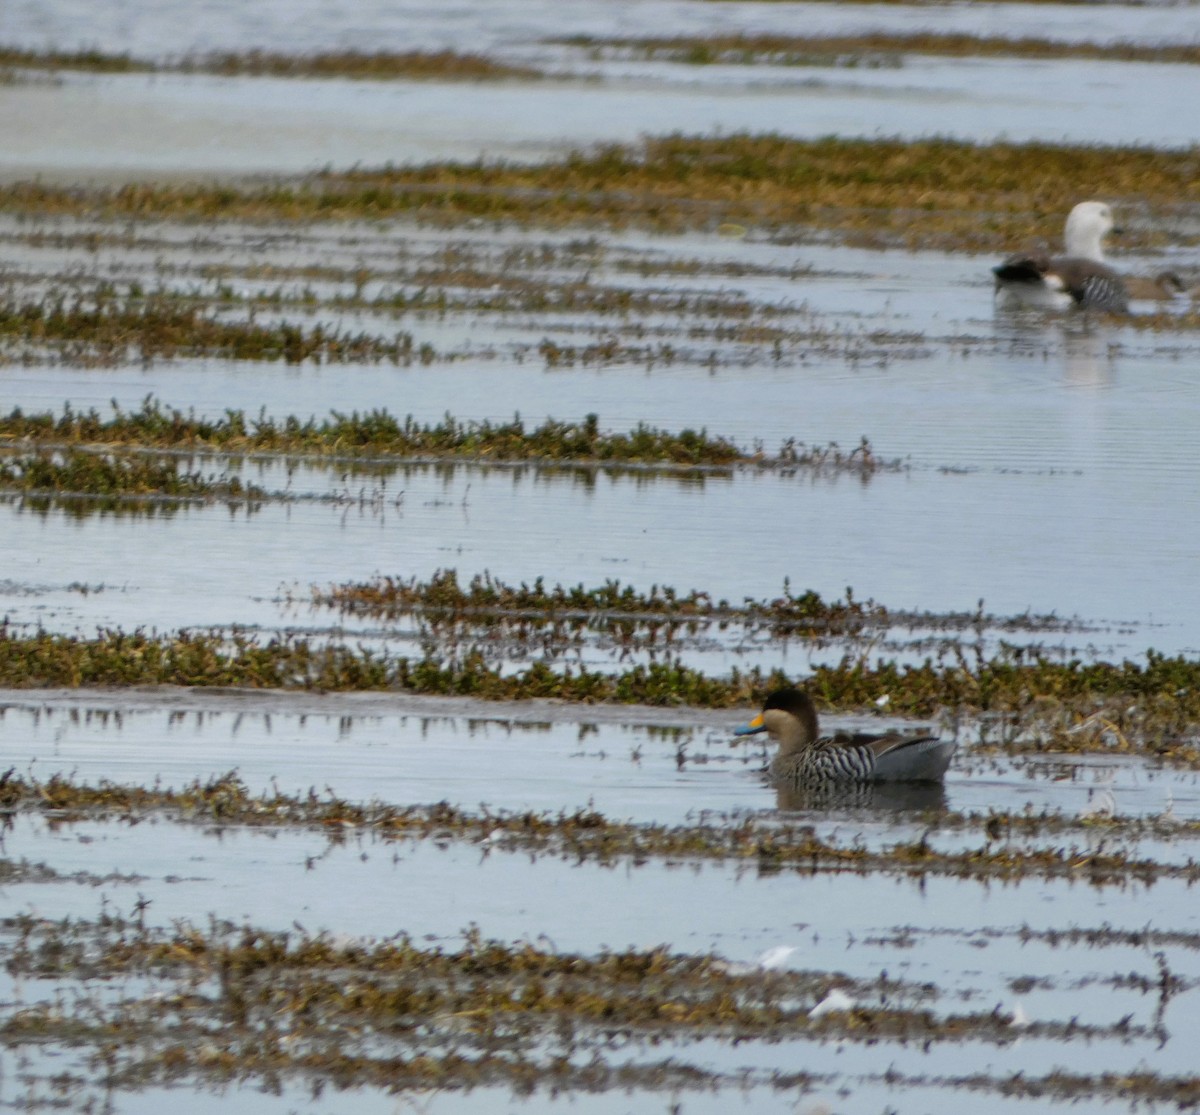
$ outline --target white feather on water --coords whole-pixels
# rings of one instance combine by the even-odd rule
[[[835,1013],[843,1013],[854,1009],[856,1002],[853,998],[840,989],[834,988],[828,995],[809,1012],[809,1018],[814,1019]]]

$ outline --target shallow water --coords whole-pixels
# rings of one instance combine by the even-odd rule
[[[515,83],[481,89],[472,83],[297,81],[177,76],[63,77],[58,85],[33,84],[5,89],[5,100],[13,121],[0,165],[0,177],[84,180],[301,173],[332,166],[404,164],[477,158],[537,161],[580,147],[682,131],[772,131],[807,139],[825,135],[922,137],[934,135],[968,139],[1187,146],[1195,136],[1190,106],[1196,82],[1188,67],[1074,62],[947,62],[928,59],[896,71],[873,71],[851,78],[838,70],[782,74],[772,84],[754,68],[754,84],[722,82],[707,73],[688,82],[654,80],[654,70],[606,67],[603,82]],[[129,142],[114,146],[105,139],[132,117],[140,121]]]
[[[199,922],[219,891],[221,916],[273,931],[287,930],[295,920],[308,933],[383,939],[402,931],[416,940],[455,943],[471,925],[501,941],[528,940],[565,952],[666,946],[677,952],[715,953],[733,963],[757,964],[768,948],[795,946],[784,967],[844,974],[853,979],[874,979],[882,966],[905,981],[924,982],[985,1010],[1012,997],[1006,981],[1023,975],[1048,980],[1046,1007],[1063,1010],[1075,984],[1125,964],[1154,970],[1149,951],[1122,943],[1073,948],[1022,938],[1022,929],[1138,931],[1150,926],[1195,934],[1198,926],[1192,887],[1175,881],[1096,888],[1081,880],[962,881],[934,876],[915,879],[792,871],[760,872],[750,864],[578,864],[573,857],[538,856],[458,843],[383,841],[351,832],[334,840],[320,832],[241,830],[227,826],[177,825],[152,819],[138,824],[62,822],[22,816],[5,835],[10,856],[41,861],[65,875],[88,872],[79,882],[11,884],[9,893],[38,918],[96,917],[104,906],[129,917],[137,899],[149,899],[147,925],[170,927],[175,920]],[[1193,981],[1200,972],[1195,949],[1166,945],[1172,969]],[[1075,905],[1079,915],[1064,923],[1062,906]],[[1130,1008],[1112,1002],[1113,1020]]]
[[[237,407],[279,419],[378,408],[419,419],[568,420],[596,412],[605,429],[700,427],[772,451],[786,439],[851,447],[867,436],[879,457],[904,461],[904,472],[814,479],[747,472],[693,479],[473,467],[404,469],[379,480],[342,470],[251,464],[241,474],[269,490],[338,498],[338,503],[270,503],[252,512],[194,505],[142,515],[35,513],[20,503],[0,506],[11,554],[0,596],[12,622],[87,633],[99,625],[326,627],[332,618],[280,607],[280,593],[386,573],[426,578],[439,568],[456,568],[464,581],[484,569],[503,580],[598,585],[612,576],[643,589],[663,581],[730,599],[774,597],[786,581],[835,600],[847,586],[892,608],[972,612],[981,598],[995,614],[1048,613],[1079,617],[1099,628],[1064,645],[1111,656],[1195,651],[1200,601],[1184,590],[1200,549],[1198,520],[1177,512],[1191,500],[1199,412],[1188,404],[1200,378],[1199,342],[1188,333],[1014,318],[993,312],[986,262],[931,253],[888,253],[688,236],[600,240],[594,282],[628,287],[637,264],[698,261],[711,270],[739,264],[759,272],[746,278],[688,277],[683,290],[717,289],[777,309],[776,320],[818,321],[843,340],[817,351],[791,346],[779,358],[729,349],[712,365],[706,343],[689,352],[687,316],[662,325],[681,355],[671,364],[552,368],[526,350],[553,329],[580,344],[622,324],[605,319],[450,314],[443,320],[362,314],[342,324],[376,331],[411,329],[418,341],[470,336],[477,355],[425,368],[309,366],[183,361],[101,371],[54,367],[5,370],[6,400],[27,410],[137,408],[147,395],[208,417]],[[256,234],[217,234],[199,249],[164,225],[159,250],[20,248],[20,266],[37,274],[151,275],[166,262],[244,261]],[[360,252],[437,255],[447,239],[397,225],[370,238],[361,230],[316,230],[278,239],[266,258],[351,267]],[[565,238],[512,232],[480,236],[472,248],[488,259],[516,246],[562,245]],[[863,359],[861,339],[879,328],[902,339],[870,342],[877,354]],[[126,560],[130,544],[142,550],[135,568]]]
[[[391,506],[371,507],[369,481],[348,485],[352,497],[365,488],[369,505],[267,504],[252,512],[215,506],[146,515],[35,513],[18,505],[0,506],[0,522],[14,552],[0,590],[11,622],[88,635],[99,626],[189,627],[247,625],[273,629],[329,626],[332,616],[283,608],[279,592],[369,579],[380,573],[425,579],[440,568],[455,568],[463,578],[485,570],[512,584],[545,576],[548,582],[597,586],[614,577],[645,590],[664,581],[731,599],[775,597],[786,581],[836,600],[847,585],[892,607],[972,611],[980,598],[996,613],[1054,612],[1099,623],[1102,631],[1087,638],[1101,648],[1137,655],[1149,645],[1167,653],[1195,650],[1199,603],[1179,593],[1194,563],[1196,523],[1169,516],[1187,489],[1187,476],[1174,473],[1149,502],[1133,476],[1122,500],[1097,477],[880,477],[864,489],[848,478],[812,486],[796,479],[752,476],[682,488],[674,483],[602,478],[594,485],[547,477],[524,480],[497,470],[484,474],[463,468],[451,477],[411,474],[386,490]],[[1130,545],[1109,550],[1112,528],[1102,509],[1134,532]],[[821,525],[820,533],[783,528],[787,550],[769,544],[786,524],[808,519]],[[1068,509],[1049,524],[1040,508],[1048,502]],[[135,570],[124,555],[130,544],[142,549]],[[1160,573],[1156,579],[1139,579],[1150,557]],[[807,655],[796,647],[792,668],[803,672]]]
[[[386,844],[352,837],[333,843],[321,834],[204,830],[149,821],[138,825],[53,824],[22,816],[6,835],[6,849],[15,857],[32,854],[63,873],[137,870],[134,880],[9,886],[9,896],[39,919],[132,913],[136,903],[153,926],[192,921],[219,889],[222,916],[266,928],[385,938],[401,929],[416,940],[454,947],[461,931],[474,924],[503,940],[521,940],[563,951],[667,945],[686,952],[714,951],[734,963],[756,964],[770,948],[794,947],[788,965],[869,984],[881,974],[933,988],[935,1014],[1021,1007],[1032,1020],[1111,1025],[1127,1014],[1137,1026],[1166,1026],[1157,1036],[1070,1043],[1029,1034],[1012,1045],[968,1044],[910,1054],[906,1073],[1049,1072],[1060,1066],[1075,1072],[1128,1071],[1147,1066],[1164,1073],[1189,1072],[1200,966],[1195,949],[1168,945],[1156,951],[1184,988],[1166,1001],[1152,993],[1108,985],[1135,972],[1153,984],[1158,964],[1143,946],[1063,947],[1025,936],[1046,927],[1063,928],[1063,906],[1087,907],[1082,928],[1143,930],[1148,924],[1197,931],[1191,888],[1169,883],[1099,890],[1063,881],[984,886],[937,879],[922,880],[764,874],[736,866],[600,867],[465,846]],[[802,1038],[779,1043],[681,1043],[677,1056],[713,1071],[749,1065],[764,1074],[821,1054],[831,1043]],[[906,1047],[885,1042],[867,1045],[838,1044],[833,1079],[853,1088],[858,1075],[878,1073]]]
[[[413,336],[449,357],[425,366],[278,366],[212,359],[86,368],[42,358],[0,368],[0,407],[135,409],[146,396],[211,417],[233,408],[277,418],[379,408],[420,420],[599,417],[603,429],[699,427],[772,452],[786,438],[850,448],[866,435],[878,455],[907,465],[869,479],[738,472],[693,478],[467,466],[403,468],[382,476],[294,463],[194,461],[290,494],[253,509],[197,504],[118,513],[65,503],[0,502],[0,611],[13,631],[250,626],[415,653],[414,625],[351,621],[307,606],[310,588],[386,574],[426,578],[438,569],[595,586],[611,578],[740,600],[808,589],[925,611],[1055,612],[1090,626],[1047,639],[1065,653],[1109,658],[1198,651],[1200,602],[1192,588],[1200,541],[1194,494],[1200,340],[1187,331],[996,315],[987,258],[769,242],[764,236],[663,236],[354,224],[302,227],[0,221],[1,279],[20,297],[138,282],[146,289],[353,293],[355,268],[373,271],[368,297],[436,282],[455,252],[483,271],[686,297],[693,308],[640,314],[462,310],[394,316],[371,308],[264,309],[264,316]],[[630,1038],[606,1060],[644,1066],[667,1058],[724,1074],[710,1092],[645,1087],[513,1096],[505,1089],[389,1094],[367,1088],[313,1095],[303,1079],[106,1092],[85,1049],[26,1043],[0,1050],[0,1109],[280,1111],[788,1112],[964,1109],[963,1075],[989,1073],[993,1083],[967,1100],[972,1111],[1056,1111],[1068,1097],[1005,1098],[1001,1084],[1021,1072],[1193,1074],[1200,973],[1194,888],[1176,879],[1095,887],[1083,875],[1009,882],[764,870],[755,862],[592,862],[462,841],[386,842],[364,831],[256,830],[149,819],[75,822],[25,811],[0,832],[0,856],[54,867],[59,880],[5,884],[6,909],[51,919],[141,915],[153,927],[219,918],[275,930],[380,938],[401,932],[453,949],[465,931],[562,950],[669,946],[752,966],[782,946],[785,968],[866,986],[883,972],[928,989],[935,1014],[1022,1010],[1035,1022],[1112,1024],[1129,1014],[1135,1033],[1086,1040],[1019,1031],[1010,1042],[863,1043],[806,1033],[779,1043]],[[691,67],[593,61],[541,39],[570,34],[935,30],[1150,42],[1200,38],[1200,7],[643,3],[326,4],[97,5],[76,0],[9,0],[0,12],[0,42],[51,47],[96,47],[160,60],[212,49],[469,47],[571,73],[570,81],[496,86],[81,76],[0,87],[7,120],[0,176],[81,179],[271,172],[443,157],[538,158],[570,146],[670,130],[967,136],[1175,145],[1195,142],[1193,67],[912,59],[896,70]],[[0,772],[180,786],[235,770],[251,790],[550,813],[586,808],[643,824],[810,822],[824,839],[876,848],[923,839],[946,852],[980,847],[980,825],[938,829],[927,811],[1044,813],[1067,820],[1109,805],[1127,825],[1011,839],[1013,849],[1066,845],[1183,865],[1197,856],[1193,837],[1131,822],[1200,816],[1198,775],[1117,756],[998,758],[978,748],[979,725],[966,724],[944,789],[781,815],[756,745],[729,746],[747,710],[583,709],[550,702],[498,706],[406,696],[115,691],[0,694]],[[798,677],[845,648],[714,639],[682,651],[708,671],[779,664]],[[0,1009],[140,991],[129,982],[16,979],[0,974]],[[675,355],[550,368],[537,348],[643,335]],[[812,333],[784,346],[716,339],[711,327],[747,321]],[[1190,249],[1120,259],[1130,272],[1200,268]],[[813,1090],[774,1087],[773,1073],[817,1072]],[[829,717],[831,727],[903,726],[883,716]],[[1132,1111],[1138,1099],[1087,1096],[1076,1106]],[[1135,946],[1114,933],[1159,931]]]
[[[538,701],[515,709],[495,703],[366,695],[366,701],[292,694],[266,712],[248,696],[233,705],[224,695],[167,690],[160,698],[136,693],[123,698],[12,691],[0,695],[0,735],[9,764],[42,780],[59,773],[83,781],[180,787],[235,771],[253,793],[332,794],[349,801],[380,800],[394,804],[451,803],[514,812],[593,808],[613,819],[662,824],[693,823],[698,817],[772,816],[777,802],[760,775],[766,752],[758,744],[735,741],[731,729],[745,721],[745,713],[598,708],[584,715],[568,706]],[[975,734],[965,729],[943,796],[919,787],[879,788],[875,807],[833,813],[826,823],[845,835],[847,821],[874,840],[904,836],[895,826],[933,806],[984,816],[1001,802],[1006,810],[1077,816],[1111,793],[1114,810],[1124,817],[1156,818],[1169,807],[1181,818],[1200,813],[1200,774],[1114,756],[1033,756],[1005,760],[977,750]],[[826,718],[832,729],[881,731],[906,726],[898,719],[859,716]]]
[[[586,53],[547,45],[546,40],[573,35],[764,33],[954,30],[1082,41],[1180,42],[1200,36],[1195,5],[1103,5],[1101,9],[1045,4],[907,8],[901,5],[628,3],[573,5],[477,2],[446,7],[305,4],[305,14],[273,4],[244,8],[218,1],[169,16],[144,1],[107,9],[61,0],[5,5],[4,42],[40,48],[96,48],[161,61],[191,54],[265,46],[274,51],[472,49],[570,77],[552,84],[237,80],[173,75],[100,77],[73,75],[3,89],[9,126],[0,160],[0,175],[102,180],[127,177],[300,172],[323,167],[473,158],[540,159],[573,147],[677,131],[775,130],[788,135],[894,135],[1186,146],[1195,140],[1192,112],[1198,81],[1189,66],[910,57],[901,69],[731,67],[589,62]]]
[[[245,47],[268,42],[273,49],[300,52],[322,49],[462,49],[464,41],[485,52],[565,35],[628,36],[632,26],[640,35],[694,35],[736,32],[842,34],[878,29],[906,32],[918,30],[1036,36],[1068,41],[1127,41],[1153,43],[1194,40],[1200,32],[1200,16],[1193,5],[1175,3],[1079,5],[987,3],[930,7],[923,5],[796,3],[783,8],[774,3],[695,4],[682,0],[613,0],[585,6],[563,5],[550,0],[470,0],[437,8],[410,2],[341,3],[307,0],[295,4],[263,3],[251,8],[224,0],[213,0],[176,12],[166,12],[150,0],[128,0],[122,5],[97,7],[84,0],[11,0],[5,7],[5,41],[47,48],[95,47],[149,58]]]

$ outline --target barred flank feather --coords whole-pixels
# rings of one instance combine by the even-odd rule
[[[864,746],[831,745],[821,741],[815,746],[800,753],[781,757],[771,764],[771,778],[778,783],[812,786],[825,782],[840,783],[872,780],[875,769],[875,757],[871,748]]]

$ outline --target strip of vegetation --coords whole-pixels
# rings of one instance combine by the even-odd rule
[[[1010,938],[1023,946],[1037,941],[1052,949],[1084,947],[1088,949],[1137,949],[1145,951],[1167,948],[1200,951],[1200,933],[1185,929],[1156,928],[1151,924],[1136,928],[1121,928],[1106,921],[1097,925],[1035,928],[1026,923],[1012,929],[984,928],[917,927],[913,926],[897,927],[865,938],[864,943],[886,947],[912,947],[918,940],[950,939],[970,945]],[[1175,987],[1178,979],[1162,966],[1166,955],[1160,952],[1155,958],[1160,968],[1158,978],[1142,977],[1147,991],[1156,986],[1160,991],[1164,986]],[[1053,987],[1056,981],[1044,975],[1014,981],[1013,990],[1023,993],[1028,986]],[[1085,986],[1087,981],[1080,981],[1074,988]],[[1097,973],[1096,982],[1105,982]]]
[[[47,50],[43,51],[3,45],[0,49],[0,68],[15,68],[49,70],[68,70],[95,73],[120,73],[149,72],[154,68],[152,64],[136,60],[128,54],[112,54],[93,49],[70,51]]]
[[[398,80],[494,81],[499,80],[534,80],[544,76],[534,68],[499,63],[477,53],[461,53],[449,50],[435,51],[333,51],[296,55],[260,50],[244,52],[224,52],[185,59],[169,68],[190,72],[214,73],[223,76],[266,76],[282,78],[344,78],[379,81]]]
[[[594,57],[619,56],[701,65],[717,64],[799,66],[852,66],[895,65],[910,54],[964,57],[1074,58],[1128,62],[1197,64],[1200,50],[1195,44],[1118,42],[1102,43],[963,34],[875,32],[861,35],[819,36],[748,34],[696,37],[613,37],[573,36],[551,41],[588,50]],[[449,51],[323,51],[295,54],[258,49],[241,52],[215,52],[163,60],[138,59],[128,53],[108,53],[93,49],[73,51],[35,50],[0,46],[0,69],[71,71],[106,74],[151,73],[202,73],[222,76],[303,79],[490,81],[543,79],[546,75],[536,68],[498,62],[479,53]]]
[[[715,678],[677,662],[655,662],[614,674],[536,662],[519,672],[508,672],[474,648],[449,663],[429,652],[422,660],[280,636],[263,643],[238,630],[227,636],[184,632],[173,635],[103,631],[94,639],[45,633],[22,637],[0,625],[0,686],[21,687],[173,684],[338,691],[371,690],[450,695],[502,701],[536,698],[704,708],[757,707],[769,692],[795,682],[783,670],[736,670]],[[814,668],[805,685],[825,710],[871,710],[884,701],[894,714],[927,718],[944,710],[991,715],[1001,725],[994,746],[1016,751],[1118,752],[1151,755],[1178,763],[1200,764],[1200,661],[1148,652],[1146,664],[1032,660],[1006,653],[972,665],[957,651],[947,660],[927,660],[917,665],[884,661],[873,666],[857,656]]]
[[[264,220],[363,219],[405,216],[447,222],[483,219],[554,225],[582,222],[621,226],[634,223],[662,229],[711,228],[725,221],[779,228],[813,227],[865,243],[1001,253],[1034,236],[1058,245],[1066,212],[1078,201],[1078,181],[1093,182],[1118,209],[1124,202],[1174,216],[1200,203],[1200,175],[1195,151],[1002,143],[979,145],[942,139],[916,141],[835,139],[799,140],[776,135],[684,136],[679,134],[628,145],[609,145],[532,167],[482,161],[321,174],[266,184],[132,184],[115,188],[66,188],[43,182],[18,183],[0,188],[0,209],[13,213],[155,219],[226,218]],[[1162,245],[1167,234],[1146,224],[1129,230],[1125,242],[1136,249]],[[1172,243],[1185,243],[1177,226],[1170,232]]]
[[[152,493],[139,495],[126,493],[105,495],[67,492],[55,493],[45,490],[17,493],[0,491],[0,503],[14,506],[22,513],[45,519],[59,517],[80,523],[95,519],[152,520],[169,520],[201,504],[221,503],[233,514],[238,512],[248,518],[261,512],[265,501],[256,495],[227,494],[215,489],[205,496],[175,497]]]
[[[574,36],[555,41],[589,50],[595,58],[612,56],[700,65],[848,66],[899,65],[907,54],[961,57],[1011,57],[1041,59],[1080,59],[1128,62],[1196,64],[1200,61],[1200,45],[1172,43],[1152,44],[1119,41],[1106,43],[932,32],[898,34],[879,31],[865,34],[808,36],[761,34],[653,37],[612,37]]]
[[[543,76],[539,70],[495,62],[480,54],[449,51],[332,51],[293,55],[263,50],[211,53],[158,62],[135,58],[128,54],[109,54],[95,50],[69,51],[38,51],[9,47],[0,49],[0,68],[83,71],[93,73],[204,73],[222,76],[266,76],[282,78],[335,78],[382,81],[403,79],[461,81],[532,80]]]
[[[475,1016],[480,1023],[504,1026],[518,1018],[559,1017],[568,1024],[602,1023],[621,1029],[719,1030],[749,1037],[776,1027],[802,1025],[807,1012],[799,1003],[810,996],[761,971],[737,975],[715,957],[672,954],[665,949],[589,955],[548,953],[531,945],[509,946],[469,933],[461,949],[422,948],[403,935],[383,943],[338,945],[326,937],[271,933],[221,925],[204,930],[187,924],[164,934],[115,920],[101,926],[59,922],[51,929],[32,919],[18,919],[5,928],[17,934],[10,955],[10,971],[44,979],[135,974],[192,981],[214,978],[217,997],[238,993],[243,1022],[258,1025],[264,1011],[289,1030],[334,1024],[334,1017],[352,1012],[359,1021],[422,1044],[411,1031],[428,1027],[449,1036],[455,1018]]]
[[[905,1027],[919,1027],[925,1037],[955,1040],[970,1036],[1008,1040],[1010,1019],[1000,1011],[938,1018],[931,1010],[904,1005],[936,995],[930,984],[908,984],[885,976],[855,981],[845,975],[791,970],[785,974],[728,963],[715,956],[673,953],[666,948],[588,954],[549,952],[528,944],[510,946],[468,930],[459,949],[423,948],[404,935],[385,942],[335,943],[327,936],[271,932],[219,922],[204,929],[185,923],[163,932],[113,915],[100,924],[17,917],[0,924],[14,939],[8,963],[11,974],[39,978],[110,978],[117,975],[174,977],[196,985],[216,977],[218,994],[236,987],[250,995],[244,1007],[270,1010],[272,991],[309,986],[315,993],[308,1001],[275,999],[287,1028],[319,1024],[315,1015],[340,1014],[353,1008],[346,983],[361,989],[363,1020],[411,1038],[413,1029],[439,1028],[438,1019],[489,1016],[493,1024],[558,1016],[567,1024],[596,1024],[628,1034],[707,1032],[744,1039],[836,1031],[848,1023],[862,1039],[903,1036]],[[836,985],[878,1005],[856,1007],[843,1019],[824,1015],[810,1020],[808,1009]],[[1065,1037],[1064,1028],[1052,1022],[1034,1024],[1038,1037]],[[1076,1023],[1075,1036],[1097,1037],[1110,1029]],[[333,978],[344,980],[340,994],[334,989]],[[1124,1033],[1147,1032],[1125,1024]]]
[[[982,1093],[992,1093],[1010,1100],[1028,1098],[1053,1104],[1059,1100],[1072,1105],[1092,1098],[1103,1104],[1116,1103],[1137,1104],[1142,1103],[1172,1105],[1180,1111],[1196,1107],[1200,1102],[1200,1078],[1194,1075],[1174,1076],[1157,1073],[1147,1070],[1082,1074],[1056,1069],[1039,1077],[1019,1071],[1004,1075],[980,1072],[969,1076],[920,1076],[889,1073],[888,1084],[922,1087],[936,1086]]]
[[[227,410],[221,418],[204,419],[167,407],[148,395],[138,410],[126,412],[114,403],[112,417],[104,418],[94,409],[81,413],[66,405],[62,414],[25,414],[19,407],[0,419],[0,441],[49,446],[122,446],[131,448],[348,457],[570,462],[715,467],[738,465],[866,475],[903,469],[903,462],[877,457],[866,439],[847,453],[835,445],[809,448],[788,438],[775,456],[739,447],[728,438],[689,429],[674,434],[642,423],[628,433],[602,432],[597,414],[589,414],[579,423],[550,420],[528,430],[519,415],[508,423],[462,422],[449,415],[434,424],[420,424],[410,416],[401,420],[384,410],[346,414],[334,411],[328,419],[269,418],[264,410],[254,419],[241,411]]]
[[[982,600],[976,612],[938,614],[891,610],[872,600],[858,601],[849,587],[844,600],[826,601],[812,589],[795,595],[786,579],[780,596],[770,600],[745,599],[738,605],[695,589],[683,594],[668,586],[653,585],[647,593],[613,579],[598,587],[556,585],[548,588],[543,577],[530,584],[509,585],[486,572],[475,575],[464,589],[454,569],[437,570],[428,581],[381,575],[368,582],[353,582],[312,590],[312,603],[349,614],[391,619],[417,611],[458,621],[469,618],[502,621],[559,620],[600,615],[613,620],[647,621],[668,619],[684,623],[724,621],[769,625],[780,632],[812,635],[861,633],[865,628],[918,627],[938,630],[1075,631],[1086,629],[1080,620],[1064,620],[1052,614],[999,617],[984,611]]]
[[[1014,1017],[998,1009],[940,1016],[925,1004],[938,990],[882,976],[864,981],[818,971],[768,971],[660,949],[591,954],[551,952],[528,944],[510,946],[468,930],[460,948],[422,948],[403,934],[384,942],[352,941],[214,922],[204,928],[181,922],[164,931],[112,914],[97,922],[17,917],[1,922],[11,976],[102,984],[116,977],[135,977],[120,997],[98,994],[81,984],[70,1012],[49,1001],[20,1002],[0,1016],[0,1031],[8,1045],[59,1043],[97,1050],[107,1087],[138,1087],[187,1079],[219,1082],[260,1077],[277,1091],[282,1079],[305,1078],[317,1095],[326,1082],[343,1089],[370,1085],[397,1090],[509,1085],[526,1095],[537,1087],[593,1093],[613,1089],[681,1090],[767,1087],[791,1091],[813,1086],[816,1076],[739,1068],[731,1073],[686,1062],[683,1044],[668,1060],[649,1060],[664,1039],[710,1038],[725,1042],[804,1040],[1010,1043]],[[1047,1021],[1023,1024],[1022,1034],[1053,1041],[1152,1038],[1160,1032],[1124,1018],[1111,1025]],[[810,1008],[835,988],[852,990],[858,1002],[846,1009],[814,1015]],[[153,980],[139,998],[136,987]]]
[[[1151,332],[1164,331],[1179,331],[1200,329],[1200,305],[1197,305],[1194,294],[1190,306],[1181,310],[1166,309],[1155,312],[1134,314],[1127,319],[1136,330]]]
[[[263,643],[238,630],[227,636],[186,632],[173,635],[103,631],[94,640],[46,633],[21,638],[0,624],[0,684],[17,687],[163,684],[308,689],[332,691],[389,690],[507,700],[537,697],[714,707],[743,703],[762,685],[784,684],[783,674],[713,679],[684,667],[655,665],[616,675],[568,670],[560,673],[541,662],[516,675],[488,665],[481,652],[468,652],[461,662],[448,664],[432,654],[418,660],[281,636]]]
[[[394,315],[414,313],[443,315],[450,312],[574,315],[607,315],[627,318],[636,315],[673,315],[680,318],[693,317],[710,324],[722,318],[745,322],[796,313],[792,307],[757,302],[733,292],[693,293],[676,290],[635,289],[595,284],[589,279],[573,279],[565,282],[541,280],[532,275],[494,275],[485,271],[466,273],[462,269],[442,273],[427,271],[413,275],[413,281],[422,283],[418,290],[387,291],[370,300],[337,296],[329,301],[335,307],[352,309],[363,308]],[[453,294],[453,288],[471,293]]]
[[[710,325],[716,320],[754,321],[796,313],[794,308],[776,304],[763,304],[733,292],[697,293],[675,290],[636,289],[595,284],[589,278],[553,281],[540,279],[533,275],[459,270],[422,269],[412,276],[411,282],[422,284],[415,290],[387,290],[368,300],[360,294],[332,296],[325,304],[342,309],[363,309],[388,315],[470,313],[570,315],[605,315],[628,318],[634,315],[673,315],[680,318],[695,317]],[[292,303],[312,307],[318,298],[309,289],[287,298],[279,291],[247,296],[223,288],[221,295],[245,303],[276,306]]]
[[[128,286],[129,297],[220,308],[249,307],[276,310],[299,308],[311,313],[319,307],[384,314],[393,318],[409,314],[440,317],[450,313],[522,313],[552,315],[606,315],[623,319],[658,314],[697,319],[710,326],[723,318],[739,322],[805,315],[811,324],[812,315],[785,302],[763,303],[735,291],[692,291],[607,285],[587,276],[547,278],[538,273],[550,264],[530,261],[527,253],[509,252],[489,266],[485,261],[466,263],[460,258],[443,266],[435,258],[377,273],[366,267],[347,268],[307,266],[255,265],[236,269],[228,265],[204,265],[198,272],[216,282],[215,289],[159,287],[148,292],[136,281]],[[265,279],[292,280],[275,288],[239,289],[226,280],[235,274],[249,281]],[[308,282],[298,288],[296,279],[351,286],[353,290],[319,294]],[[110,298],[116,290],[110,283],[97,289]],[[92,236],[80,236],[78,240],[92,250]],[[779,269],[780,275],[796,274],[799,269]],[[369,297],[364,290],[369,282],[377,289]]]
[[[162,296],[122,301],[102,291],[94,297],[69,301],[62,296],[37,302],[20,302],[12,298],[0,300],[0,343],[11,349],[19,344],[53,348],[76,363],[111,364],[159,358],[210,356],[240,360],[332,363],[389,361],[405,365],[431,362],[436,357],[429,345],[417,348],[410,333],[398,333],[392,339],[363,333],[349,334],[317,324],[309,329],[287,322],[271,324],[225,319],[200,307]]]
[[[136,817],[163,811],[178,819],[235,825],[319,827],[340,837],[359,829],[381,839],[457,839],[501,849],[607,863],[622,861],[643,862],[648,858],[753,861],[764,869],[798,868],[808,872],[878,872],[970,878],[1077,877],[1098,884],[1165,878],[1200,879],[1200,862],[1166,863],[1113,849],[1066,846],[1028,847],[994,843],[989,836],[977,850],[943,851],[933,847],[925,836],[879,849],[867,849],[856,836],[848,845],[816,837],[811,824],[765,824],[749,819],[735,825],[665,826],[613,821],[590,809],[556,814],[489,812],[474,815],[444,803],[433,806],[394,806],[383,803],[357,804],[329,796],[292,797],[275,792],[255,796],[234,773],[203,783],[196,781],[179,791],[104,783],[91,787],[57,775],[45,782],[21,779],[11,769],[0,778],[0,809],[39,810],[74,818]]]
[[[0,458],[0,489],[39,494],[47,493],[98,496],[159,496],[171,499],[261,500],[268,494],[257,485],[244,483],[238,476],[207,476],[200,472],[182,470],[175,461],[161,461],[141,455],[117,455],[72,449],[65,452]]]
[[[410,332],[350,334],[319,324],[309,328],[284,320],[263,324],[256,316],[259,306],[252,301],[235,306],[160,292],[123,300],[107,287],[87,296],[53,295],[39,301],[0,300],[0,343],[9,359],[33,360],[47,349],[83,366],[108,365],[131,361],[206,356],[237,360],[344,363],[385,361],[408,366],[463,358],[464,352],[438,353],[429,342],[417,346]],[[527,345],[518,349],[521,357],[534,350],[549,368],[634,364],[650,368],[684,361],[717,363],[717,352],[708,343],[742,344],[770,350],[770,359],[781,361],[785,352],[826,353],[851,361],[880,360],[928,353],[921,334],[842,329],[810,324],[798,329],[742,322],[708,324],[688,330],[689,339],[706,345],[698,351],[665,341],[645,341],[645,328],[634,323],[622,331],[635,339],[624,339],[620,327],[586,343],[572,344],[545,338],[533,349]],[[472,355],[495,357],[495,350],[488,348]],[[304,313],[311,313],[314,304],[303,301]],[[386,304],[362,308],[390,310]],[[268,307],[283,312],[282,302]]]
[[[38,883],[61,882],[64,878],[60,873],[44,864],[32,864],[25,860],[15,861],[0,858],[0,885],[11,885],[27,883]]]
[[[930,831],[980,831],[988,841],[1033,838],[1070,834],[1097,833],[1114,839],[1135,840],[1150,838],[1169,840],[1200,838],[1200,820],[1179,819],[1171,815],[1127,816],[1100,811],[1070,814],[1044,808],[1039,814],[1027,811],[991,810],[985,813],[939,812]],[[1193,935],[1196,947],[1200,947],[1200,937]]]

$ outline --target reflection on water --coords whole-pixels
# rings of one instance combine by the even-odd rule
[[[1103,328],[1081,330],[1077,333],[1069,334],[1063,350],[1064,381],[1067,386],[1092,388],[1111,387],[1115,381],[1117,365],[1114,355],[1114,346]]]
[[[1050,314],[1026,309],[997,307],[997,325],[1003,334],[1010,337],[1016,351],[1023,352],[1028,359],[1042,361],[1047,367],[1062,366],[1062,385],[1069,388],[1107,388],[1116,385],[1121,346],[1119,327],[1102,316],[1096,317],[1081,311],[1069,310],[1060,314]]]
[[[797,812],[858,809],[888,814],[926,814],[947,808],[947,794],[944,784],[936,782],[899,782],[883,781],[817,789],[792,786],[775,786],[777,808],[784,812]]]

